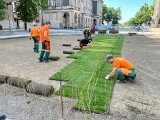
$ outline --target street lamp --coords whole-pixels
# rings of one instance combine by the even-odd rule
[[[11,31],[11,27],[10,18],[9,11],[8,14],[9,26],[10,31]],[[7,8],[9,10],[8,6],[13,4],[12,3],[11,1],[8,2],[6,2]]]

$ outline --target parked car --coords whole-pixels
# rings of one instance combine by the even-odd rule
[[[115,27],[113,26],[109,28],[109,33],[114,34],[119,33],[119,31],[118,27]]]
[[[103,26],[96,26],[95,29],[95,31],[97,31]]]
[[[101,34],[105,34],[107,30],[105,27],[106,26],[102,26],[98,28],[98,33]]]

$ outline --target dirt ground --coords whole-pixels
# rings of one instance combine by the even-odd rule
[[[159,48],[160,44],[160,40],[153,37],[148,38],[144,36],[138,36],[130,37],[126,36],[125,38],[122,56],[126,58],[133,63],[137,71],[137,78],[136,83],[132,84],[130,83],[124,84],[116,83],[113,94],[113,99],[112,97],[109,115],[106,113],[98,114],[76,111],[72,108],[76,102],[76,100],[64,98],[64,116],[65,120],[159,120],[160,114],[160,94],[159,90],[160,86],[160,82],[159,73],[160,69],[159,65],[160,57],[160,52]],[[78,45],[76,39],[81,38],[81,36],[57,36],[52,38],[52,56],[58,56],[62,59],[56,62],[51,62],[47,64],[38,62],[39,54],[35,54],[33,51],[33,41],[29,41],[28,39],[20,39],[4,40],[0,41],[0,72],[1,74],[25,78],[25,79],[29,79],[46,84],[51,84],[58,88],[59,83],[47,80],[51,75],[58,71],[65,66],[73,61],[72,59],[67,59],[66,56],[68,55],[63,55],[62,50],[72,50],[71,47],[62,47],[62,43],[70,43],[74,46]],[[34,94],[28,94],[22,89],[5,84],[0,84],[0,116],[4,114],[11,120],[62,120],[61,113],[60,97],[55,95],[48,97],[39,96]]]
[[[73,35],[71,36],[52,36],[51,39],[51,56],[56,56],[60,57],[60,60],[47,63],[39,63],[39,52],[38,54],[33,52],[33,43],[32,39],[30,42],[29,38],[23,38],[0,40],[0,56],[1,54],[0,61],[0,73],[1,75],[5,75],[27,79],[37,82],[47,84],[51,84],[53,85],[55,89],[59,89],[59,82],[53,81],[49,81],[49,77],[50,77],[55,73],[57,72],[70,63],[74,61],[73,59],[69,59],[65,57],[69,55],[63,55],[63,50],[73,51],[73,47],[78,46],[79,44],[77,40],[77,39],[81,39],[84,37],[81,35]],[[61,45],[65,43],[69,44],[73,44],[72,45],[71,47],[64,47]],[[41,44],[40,47],[41,49]]]
[[[156,36],[130,36],[132,37],[126,36],[128,37],[125,37],[124,45],[122,53],[123,53],[122,56],[132,62],[135,67],[137,72],[137,76],[136,83],[134,84],[129,83],[125,84],[116,84],[114,89],[113,96],[111,104],[111,113],[114,114],[120,114],[124,116],[132,116],[145,115],[150,118],[150,120],[160,119],[160,94],[159,90],[160,86],[160,79],[159,75],[160,67],[159,62],[160,64],[160,39]]]

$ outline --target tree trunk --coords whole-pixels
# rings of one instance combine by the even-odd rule
[[[27,29],[27,22],[25,20],[24,25],[26,31]]]

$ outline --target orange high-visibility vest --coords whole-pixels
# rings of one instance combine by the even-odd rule
[[[49,31],[49,27],[46,25],[45,25],[41,27],[40,30],[40,41],[42,42],[46,40],[46,41],[50,41]],[[45,36],[45,31],[46,33],[46,39]]]
[[[40,32],[39,28],[36,26],[32,28],[31,31],[31,36],[34,37],[39,36]]]

